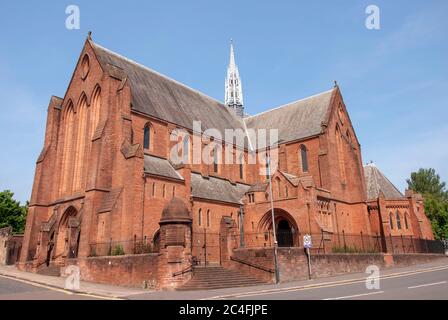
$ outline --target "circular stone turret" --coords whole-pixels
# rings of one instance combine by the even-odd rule
[[[174,197],[167,203],[162,212],[162,215],[159,224],[180,223],[191,223],[192,219],[190,215],[187,207],[181,199]]]

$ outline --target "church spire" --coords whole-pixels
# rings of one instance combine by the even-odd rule
[[[234,111],[237,116],[244,117],[243,97],[242,90],[242,86],[238,68],[235,62],[233,41],[231,39],[230,50],[230,61],[227,70],[227,75],[225,81],[225,105],[230,108]]]

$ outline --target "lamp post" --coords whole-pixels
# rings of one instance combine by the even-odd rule
[[[269,186],[270,192],[271,214],[272,224],[274,243],[274,259],[275,279],[275,283],[278,284],[280,279],[280,277],[278,265],[278,245],[276,231],[275,218],[273,200],[273,195],[272,182],[271,175],[270,156],[266,153],[267,159],[268,172]]]

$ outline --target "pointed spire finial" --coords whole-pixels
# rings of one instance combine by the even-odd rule
[[[230,59],[229,64],[227,70],[227,76],[225,82],[225,104],[234,111],[235,111],[238,116],[242,117],[244,116],[243,97],[241,79],[239,75],[237,64],[236,66],[234,51],[233,40],[231,37],[230,42]]]
[[[334,87],[338,87],[338,84],[336,80],[334,80]]]
[[[88,34],[87,38],[89,39],[87,40],[92,40],[92,31],[89,31]]]

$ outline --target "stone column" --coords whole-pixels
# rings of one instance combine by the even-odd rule
[[[160,222],[160,253],[158,265],[158,287],[162,289],[172,290],[184,284],[191,279],[192,272],[191,233],[191,226],[192,220],[186,204],[180,199],[175,197],[167,204],[163,210]]]

